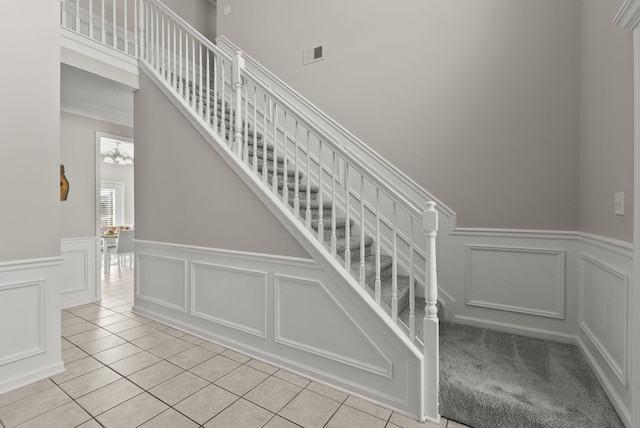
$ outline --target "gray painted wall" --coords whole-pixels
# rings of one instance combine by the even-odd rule
[[[581,231],[617,238],[631,242],[633,237],[633,72],[632,33],[613,25],[612,20],[622,4],[621,0],[581,0],[581,31],[581,140],[579,157],[580,186],[579,226]],[[614,216],[614,193],[623,191],[625,198],[625,216]]]
[[[65,164],[66,176],[70,183],[70,191],[67,201],[60,203],[62,216],[61,221],[61,233],[63,238],[96,236],[96,206],[95,191],[96,169],[96,131],[132,138],[134,133],[131,128],[103,121],[63,112],[60,112],[60,133],[61,137],[60,152],[61,163]]]
[[[307,253],[230,168],[144,73],[140,74],[140,90],[134,94],[135,140],[135,191],[136,239],[269,254],[309,258]]]
[[[459,226],[573,230],[578,228],[579,127],[580,3],[576,0],[517,0],[394,2],[392,11],[388,2],[330,0],[322,2],[224,0],[217,2],[220,10],[230,3],[231,14],[218,16],[218,32],[240,46],[457,212]],[[315,46],[325,43],[326,59],[303,68],[302,49]]]
[[[0,223],[2,227],[2,236],[0,246],[0,261],[18,260],[56,256],[60,255],[60,200],[59,181],[60,137],[59,119],[60,87],[60,50],[59,3],[46,0],[37,0],[33,2],[11,2],[3,5],[3,17],[6,21],[0,28],[0,38],[5,41],[2,50],[3,64],[0,75],[4,84],[0,92],[0,139],[2,146],[3,165],[0,169],[0,181],[4,184],[0,205]],[[30,29],[37,27],[38,31],[25,31],[25,20],[28,16]],[[25,50],[35,54],[25,55]],[[19,43],[14,41],[19,34]]]

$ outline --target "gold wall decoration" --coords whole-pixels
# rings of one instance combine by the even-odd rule
[[[69,183],[65,175],[65,167],[61,163],[60,168],[60,200],[62,201],[66,201],[69,191]]]

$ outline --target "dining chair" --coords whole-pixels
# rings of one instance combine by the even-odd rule
[[[134,235],[134,230],[132,229],[118,231],[118,236],[115,247],[109,249],[109,265],[111,262],[111,256],[116,256],[118,264],[118,273],[121,277],[121,267],[124,261],[125,257],[129,257],[134,255],[134,247],[133,243]],[[131,268],[132,264],[131,258],[129,262]]]

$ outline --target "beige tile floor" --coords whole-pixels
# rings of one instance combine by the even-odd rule
[[[294,427],[359,428],[438,427],[457,428],[465,426],[443,418],[439,425],[428,423],[422,424],[333,388],[317,383],[132,313],[133,291],[133,272],[124,270],[121,278],[115,272],[103,279],[102,300],[98,303],[79,306],[62,311],[62,355],[66,368],[65,372],[0,396],[0,427],[90,428],[95,427],[164,427],[171,428],[188,427],[279,428]]]

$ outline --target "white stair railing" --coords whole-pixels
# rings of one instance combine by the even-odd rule
[[[131,56],[138,57],[138,47],[137,38],[138,30],[137,25],[138,21],[137,16],[138,8],[135,0],[60,0],[60,21],[61,27],[72,32],[90,39]]]
[[[372,288],[371,299],[386,311],[393,322],[405,328],[411,340],[421,339],[424,347],[422,372],[423,416],[433,420],[438,420],[438,342],[436,240],[438,217],[433,201],[422,207],[408,199],[382,176],[296,108],[245,67],[241,52],[232,58],[157,0],[100,0],[100,12],[95,16],[92,0],[61,0],[61,26],[137,57],[174,95],[247,171],[257,176],[264,189],[280,202],[282,209],[290,212],[303,224],[311,240],[344,268],[345,278],[356,287]],[[408,326],[400,321],[399,287],[402,280],[408,289]],[[418,338],[415,299],[423,292],[425,300],[422,336]],[[384,297],[383,282],[390,283],[390,296]],[[82,1],[88,1],[86,19],[84,15]],[[424,283],[424,290],[416,289],[416,282]],[[123,29],[120,36],[118,21]]]

